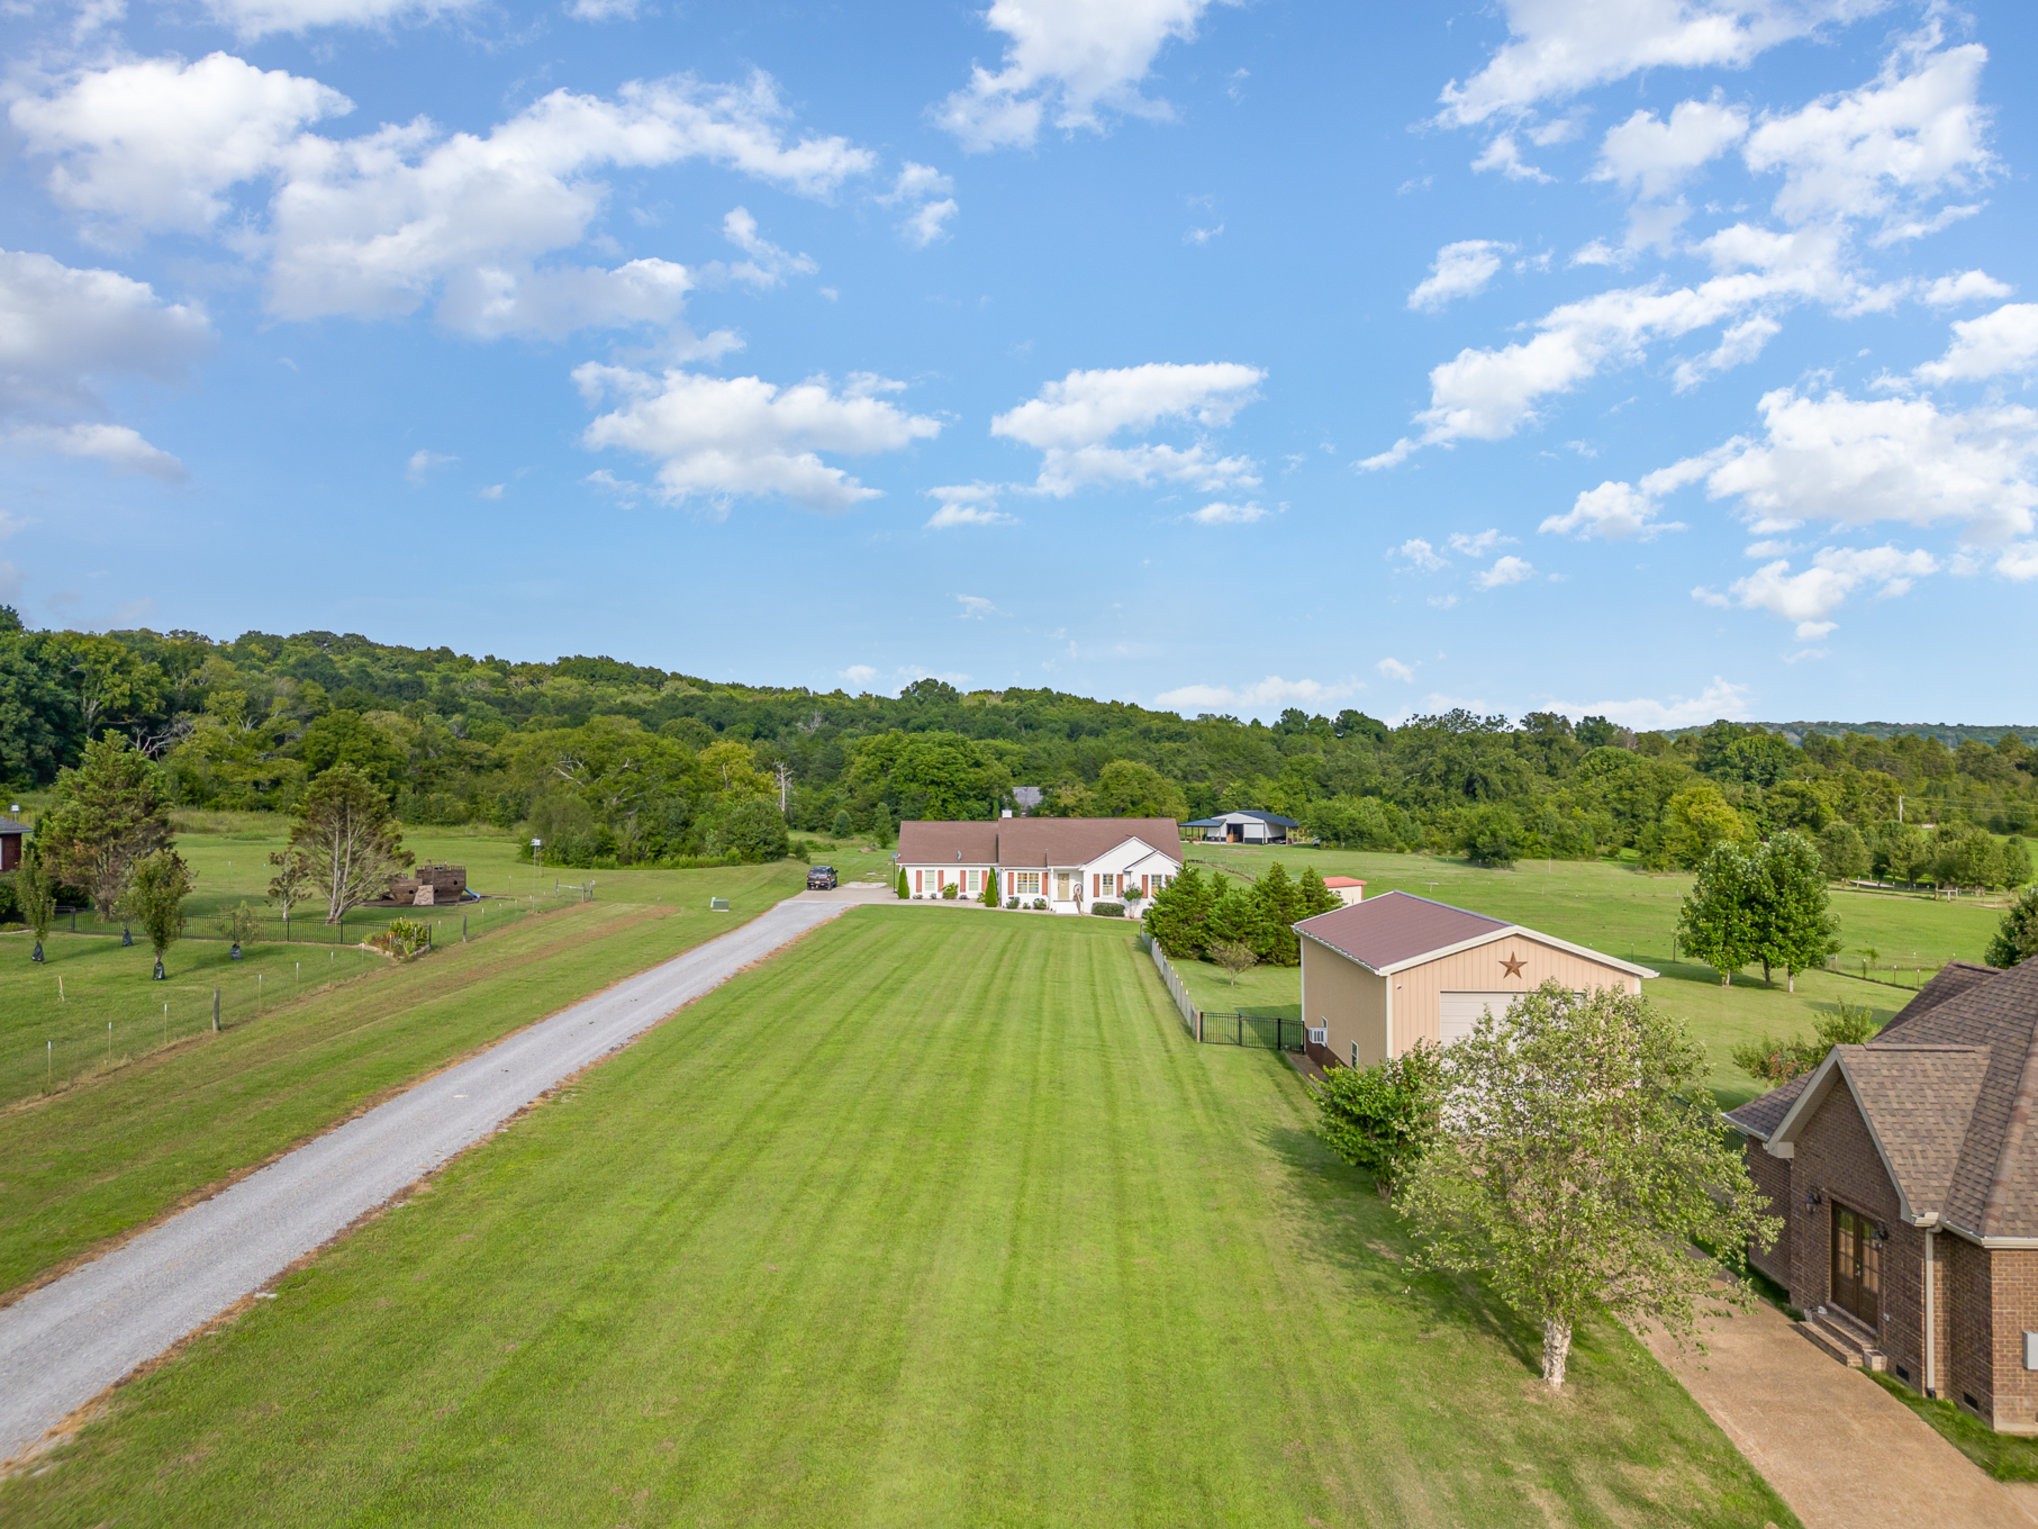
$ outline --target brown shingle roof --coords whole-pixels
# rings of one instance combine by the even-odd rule
[[[1132,838],[1179,860],[1179,829],[1172,818],[1016,818],[973,822],[910,821],[900,824],[898,861],[903,864],[961,863],[1018,867],[1070,867],[1089,863]]]
[[[1939,1212],[1947,1224],[1980,1237],[2038,1238],[2038,1135],[2029,1122],[2038,1105],[2038,960],[2001,972],[1967,966],[1943,984],[1929,985],[1877,1038],[1860,1047],[1840,1047],[1822,1066],[1843,1068],[1916,1216]],[[1786,1114],[1807,1085],[1800,1079],[1780,1113],[1774,1109],[1779,1090],[1730,1114],[1729,1119],[1752,1128],[1769,1116]]]
[[[1297,923],[1296,929],[1378,972],[1403,961],[1511,927],[1507,922],[1399,891],[1392,891],[1350,906],[1325,912]]]
[[[1724,1115],[1730,1123],[1765,1141],[1771,1136],[1809,1081],[1812,1074],[1805,1073]]]
[[[1929,1011],[1944,1002],[2000,973],[1995,967],[1957,961],[1948,963],[1919,989],[1913,999],[1885,1026],[1875,1039],[1890,1040],[1899,1026]]]

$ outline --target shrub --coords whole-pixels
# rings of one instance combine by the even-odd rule
[[[979,901],[988,908],[997,908],[999,904],[996,874],[994,870],[985,876]]]
[[[13,872],[0,877],[0,923],[22,922],[19,900],[15,888],[16,876]]]
[[[1089,911],[1095,916],[1117,918],[1122,918],[1125,913],[1124,903],[1108,901],[1099,901],[1092,904]]]
[[[940,894],[943,900],[957,900],[960,894],[960,884],[953,882],[944,883]]]
[[[1872,1038],[1878,1028],[1869,1008],[1842,1003],[1830,1014],[1820,1018],[1810,1039],[1778,1040],[1767,1036],[1734,1048],[1730,1054],[1736,1065],[1758,1080],[1776,1087],[1813,1070],[1837,1044],[1861,1044]]]
[[[1315,1091],[1319,1134],[1338,1155],[1371,1174],[1380,1193],[1389,1194],[1402,1174],[1417,1161],[1437,1135],[1441,1090],[1440,1048],[1423,1041],[1401,1055],[1362,1069],[1339,1067],[1330,1070]]]
[[[910,899],[911,893],[909,882],[906,871],[902,868],[898,874],[896,885],[896,894],[899,899]]]
[[[244,899],[238,905],[223,912],[214,923],[221,937],[239,945],[253,945],[261,934],[260,914]]]
[[[1036,911],[1049,911],[1050,905],[1047,899],[1043,897],[1036,897],[1032,902],[1031,906]]]
[[[1020,899],[1016,896],[1012,896],[1007,899],[1005,904],[1006,910],[1017,910],[1020,906]]]
[[[430,948],[431,930],[425,921],[407,918],[398,918],[392,920],[381,933],[370,938],[368,945],[400,960],[408,959]]]

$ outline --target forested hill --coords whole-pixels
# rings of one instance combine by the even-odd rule
[[[1898,723],[1874,721],[1858,723],[1827,721],[1794,721],[1754,723],[1798,743],[1811,732],[1838,737],[1854,734],[1880,739],[1902,736],[1929,738],[1953,749],[1968,741],[1993,746],[2007,736],[2016,736],[2026,742],[2038,741],[2038,724],[1997,724],[1975,725],[1944,723]]]
[[[1988,834],[2022,834],[2038,821],[2038,756],[2012,731],[1993,742],[1796,724],[1782,733],[1723,721],[1679,735],[1630,733],[1601,718],[1426,716],[1393,727],[1353,709],[1322,717],[1291,709],[1271,724],[1163,712],[1036,689],[964,692],[928,678],[891,697],[728,684],[595,656],[533,664],[379,644],[357,635],[251,633],[226,643],[189,633],[30,631],[0,606],[0,781],[31,791],[78,761],[87,739],[113,732],[159,761],[179,801],[193,807],[290,808],[309,777],[343,762],[371,776],[410,822],[488,824],[542,834],[560,861],[640,861],[729,851],[784,794],[793,831],[889,838],[901,817],[983,816],[1010,802],[1015,784],[1046,787],[1048,812],[1198,816],[1235,806],[1285,811],[1327,841],[1376,848],[1434,848],[1491,860],[1636,851],[1648,863],[1686,863],[1716,840],[1797,827],[1828,839],[1843,870],[1986,883],[2015,865],[1984,865]]]

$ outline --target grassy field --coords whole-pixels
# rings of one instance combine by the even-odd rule
[[[121,1522],[786,1524],[1789,1524],[1790,1515],[1671,1378],[1621,1330],[1596,1324],[1581,1336],[1568,1393],[1553,1400],[1535,1384],[1533,1335],[1468,1290],[1408,1274],[1397,1223],[1315,1140],[1302,1084],[1280,1057],[1192,1045],[1122,925],[865,909],[709,996],[455,1164],[427,1191],[361,1228],[235,1320],[114,1395],[106,1413],[35,1475],[0,1483],[0,1522],[52,1526]]]
[[[785,864],[729,870],[661,872],[659,902],[602,899],[529,918],[467,944],[451,944],[402,967],[376,959],[359,978],[306,994],[215,1035],[209,1030],[55,1093],[0,1109],[0,1293],[151,1219],[192,1195],[328,1127],[409,1082],[514,1030],[752,917],[799,886],[800,866]],[[110,941],[75,935],[52,943],[63,948],[55,969],[126,957],[132,979],[149,992],[145,962]],[[35,969],[10,939],[0,944],[0,1006]],[[24,1032],[11,1005],[0,1008],[0,1028],[18,1039]],[[708,912],[710,895],[730,897],[733,913]],[[82,957],[70,953],[71,942],[91,947]]]
[[[1808,1034],[1817,1016],[1842,1002],[1865,1007],[1885,1021],[1908,1001],[1909,987],[1824,972],[1799,974],[1796,993],[1786,993],[1780,973],[1773,988],[1763,988],[1758,971],[1723,989],[1708,968],[1672,956],[1677,910],[1691,883],[1687,875],[1653,875],[1603,862],[1521,862],[1512,870],[1490,870],[1435,857],[1288,848],[1269,850],[1192,847],[1192,863],[1255,876],[1276,858],[1297,876],[1305,868],[1366,879],[1368,896],[1399,889],[1503,918],[1649,966],[1663,975],[1644,989],[1652,999],[1684,1021],[1713,1058],[1710,1082],[1728,1108],[1754,1096],[1759,1087],[1728,1060],[1731,1047],[1761,1034]],[[1969,901],[1943,902],[1928,897],[1835,891],[1832,901],[1852,963],[1870,946],[1883,967],[1894,961],[1930,972],[1949,959],[1980,960],[2001,912]],[[1218,967],[1186,962],[1177,965],[1197,1002],[1209,1009],[1257,1008],[1300,1016],[1299,974],[1292,968],[1249,971],[1233,990]]]

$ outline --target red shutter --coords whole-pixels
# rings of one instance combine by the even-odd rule
[[[916,894],[924,891],[924,871],[916,869],[914,876],[914,887]]]
[[[1149,875],[1142,872],[1141,883],[1142,896],[1145,897],[1150,892],[1149,881]]]
[[[1101,873],[1093,873],[1093,881],[1092,894],[1093,898],[1101,895]]]

